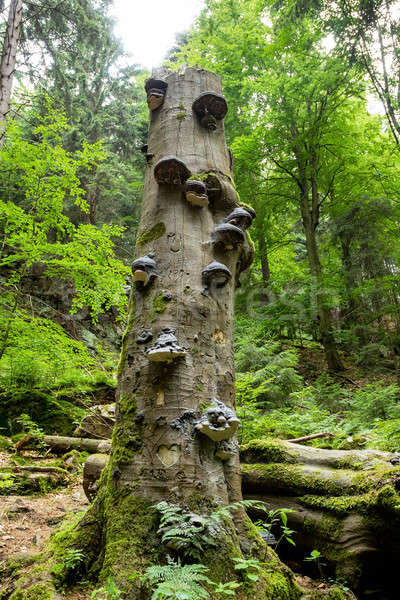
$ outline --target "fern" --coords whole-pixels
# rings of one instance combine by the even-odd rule
[[[154,589],[150,600],[160,600],[165,598],[172,600],[200,600],[210,598],[209,593],[203,588],[201,584],[207,584],[212,585],[211,581],[205,574],[209,571],[205,566],[200,564],[182,565],[179,560],[177,563],[168,556],[168,564],[164,566],[155,565],[147,568],[141,579],[150,585]]]
[[[165,502],[161,502],[153,507],[161,514],[159,531],[157,533],[161,535],[162,543],[171,549],[178,551],[182,551],[186,556],[190,556],[199,559],[205,546],[216,546],[215,537],[220,528],[217,522],[210,519],[210,518],[186,511],[178,506],[169,504]]]
[[[255,508],[260,510],[267,511],[265,503],[261,501],[255,500],[242,500],[226,506],[222,506],[217,509],[210,514],[210,519],[211,519],[219,523],[224,519],[230,518],[232,512],[241,508],[245,508],[246,509],[251,508]]]
[[[257,508],[266,511],[265,504],[259,501],[253,500],[243,500],[227,506],[223,506],[214,511],[208,516],[203,516],[187,511],[176,505],[169,504],[163,501],[153,507],[160,513],[160,525],[157,533],[161,535],[162,543],[172,550],[183,552],[185,556],[189,556],[200,559],[205,546],[216,546],[216,541],[223,530],[223,519],[231,519],[231,512],[240,508]]]

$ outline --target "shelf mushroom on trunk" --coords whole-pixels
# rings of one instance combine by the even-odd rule
[[[255,211],[249,212],[251,211],[241,207],[237,207],[224,219],[224,223],[228,223],[240,228],[244,230],[248,229],[251,225],[255,215]]]
[[[194,112],[198,118],[202,127],[210,131],[215,131],[218,125],[218,121],[223,121],[228,109],[226,100],[223,95],[212,91],[205,91],[199,95],[193,103],[192,107]]]
[[[245,239],[245,235],[242,229],[236,226],[229,223],[223,223],[215,227],[213,238],[214,246],[221,247],[226,250],[234,250],[244,243]]]
[[[221,288],[225,286],[231,277],[231,272],[227,266],[215,260],[205,267],[202,272],[202,281],[204,286],[203,293],[207,293],[212,287]]]
[[[168,85],[165,81],[158,79],[151,78],[146,81],[145,85],[145,89],[147,93],[147,103],[150,110],[153,111],[159,108],[163,103],[166,92]]]
[[[154,280],[158,276],[157,267],[156,263],[154,259],[154,254],[150,253],[146,255],[135,260],[132,265],[132,270],[135,281],[145,287]]]
[[[172,327],[164,327],[161,331],[155,342],[147,351],[148,358],[154,362],[168,362],[174,359],[183,357],[187,354],[182,347],[178,345],[178,341],[175,335],[176,329]]]
[[[206,207],[209,203],[206,186],[203,182],[191,179],[186,181],[184,190],[185,196],[187,201],[194,206],[202,207]]]
[[[154,177],[159,185],[170,185],[179,186],[184,184],[191,174],[185,163],[177,157],[172,155],[170,155],[162,158],[157,162],[154,168]]]

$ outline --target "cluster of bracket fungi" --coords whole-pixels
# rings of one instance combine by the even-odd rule
[[[215,455],[222,461],[228,460],[238,452],[238,443],[233,437],[241,423],[235,412],[218,399],[212,398],[210,404],[199,417],[192,421],[194,430],[215,442]],[[154,166],[154,176],[159,186],[171,186],[181,188],[185,200],[194,207],[203,208],[209,206],[209,196],[207,187],[200,177],[192,174],[183,161],[176,156],[170,155],[160,159]],[[244,243],[246,236],[245,231],[251,224],[256,215],[254,209],[240,206],[233,209],[213,231],[211,241],[216,249],[224,251],[234,250]],[[212,91],[205,91],[193,102],[192,109],[202,127],[211,133],[218,128],[218,122],[223,120],[227,112],[227,104],[224,96]],[[145,353],[151,362],[163,363],[186,356],[186,351],[178,344],[175,327],[164,327]],[[232,274],[228,267],[222,263],[214,260],[202,269],[203,294],[208,294],[210,290],[223,288],[231,278]],[[135,260],[132,265],[133,277],[139,289],[149,287],[158,276],[157,265],[153,254],[148,254]],[[149,109],[154,112],[162,106],[169,85],[164,81],[152,78],[145,83]],[[149,329],[143,329],[136,339],[137,344],[146,344],[152,341],[153,335]],[[142,150],[146,153],[148,149],[146,145]]]

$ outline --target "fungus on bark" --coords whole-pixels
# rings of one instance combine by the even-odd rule
[[[133,262],[132,267],[133,276],[136,282],[137,282],[144,287],[151,283],[157,276],[158,278],[157,266],[152,253],[150,253],[137,259]]]
[[[201,125],[210,131],[213,131],[217,129],[217,123],[224,118],[227,112],[227,102],[223,95],[212,91],[205,91],[199,95],[193,103],[192,108],[199,120]]]
[[[147,103],[150,110],[153,111],[160,107],[163,103],[168,85],[165,81],[158,79],[151,78],[146,81],[145,85],[145,89],[147,93]]]
[[[184,162],[175,156],[172,155],[161,158],[154,167],[154,177],[159,185],[183,185],[190,176],[191,172],[187,167]]]
[[[244,230],[248,229],[251,225],[254,217],[250,210],[241,207],[237,207],[224,219],[224,223],[228,223],[236,226]],[[255,211],[253,211],[253,212],[255,216]]]
[[[233,250],[237,248],[244,243],[245,239],[245,235],[242,229],[234,225],[227,223],[222,223],[215,228],[213,236],[213,241],[215,246],[219,246],[226,250]]]
[[[221,460],[221,461],[225,461],[229,460],[237,455],[239,451],[239,445],[236,439],[230,439],[228,440],[224,440],[217,442],[216,447],[215,456]]]
[[[213,397],[211,406],[203,412],[195,427],[197,431],[213,440],[218,442],[223,440],[227,440],[235,434],[239,426],[240,422],[234,410],[228,407],[223,402]]]
[[[187,354],[182,347],[178,345],[178,341],[175,335],[176,329],[172,327],[164,327],[161,331],[155,342],[147,351],[148,358],[154,362],[167,362],[177,358],[183,357]]]
[[[210,288],[213,287],[220,288],[224,287],[231,277],[231,272],[227,266],[215,260],[205,267],[202,272],[202,282],[204,286],[203,293],[207,293]]]
[[[190,203],[195,206],[202,207],[206,207],[209,203],[206,186],[203,182],[195,180],[187,180],[185,186],[184,191],[186,200]]]

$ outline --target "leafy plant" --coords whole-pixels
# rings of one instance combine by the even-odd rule
[[[153,590],[151,600],[160,600],[164,599],[177,600],[200,600],[210,598],[209,594],[201,585],[206,584],[212,585],[211,581],[206,575],[208,569],[202,564],[181,565],[180,561],[176,562],[168,556],[168,564],[163,566],[152,566],[147,568],[142,578],[143,581],[151,586]]]
[[[254,582],[258,581],[259,577],[259,572],[264,564],[257,560],[252,558],[248,559],[234,557],[233,561],[235,564],[234,569],[242,572],[245,578],[249,581]]]
[[[304,558],[305,563],[306,562],[311,562],[315,563],[318,569],[319,574],[322,579],[324,578],[322,567],[327,565],[326,564],[322,562],[322,553],[315,549],[311,551],[310,555]]]
[[[271,534],[273,528],[279,527],[281,533],[276,542],[275,547],[276,549],[283,540],[284,540],[292,545],[296,545],[291,536],[296,532],[287,526],[287,514],[297,512],[292,509],[279,508],[274,510],[268,510],[267,517],[265,520],[256,522],[256,526],[262,531],[267,531]]]
[[[0,473],[0,492],[2,491],[6,493],[11,490],[14,484],[14,477],[11,473],[3,472],[4,473]]]
[[[214,585],[214,592],[220,596],[225,597],[225,596],[229,596],[231,597],[236,595],[234,591],[242,585],[237,582],[233,581],[228,581],[230,582],[222,583],[218,583]]]
[[[64,556],[62,562],[58,563],[53,566],[51,571],[61,586],[62,585],[67,585],[71,583],[79,570],[84,561],[84,552],[80,549],[68,548]]]
[[[117,587],[113,578],[110,575],[107,579],[105,586],[99,588],[91,593],[90,600],[117,600],[121,598],[121,591]]]

